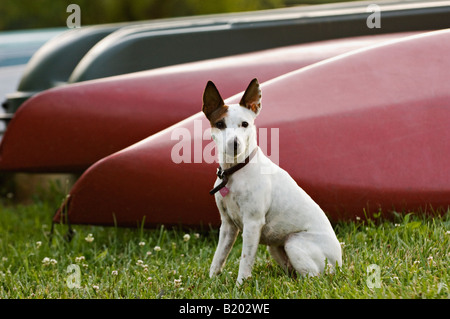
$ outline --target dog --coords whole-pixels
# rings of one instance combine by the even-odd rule
[[[277,263],[289,274],[298,273],[303,276],[316,276],[328,269],[332,272],[336,266],[342,266],[342,254],[341,247],[330,222],[323,211],[304,190],[302,190],[288,173],[270,160],[261,150],[257,144],[255,119],[261,110],[261,91],[257,78],[251,81],[238,104],[226,105],[213,82],[209,80],[204,91],[202,110],[211,125],[211,135],[216,144],[219,163],[216,182],[209,194],[213,194],[221,217],[218,245],[214,255],[210,269],[210,278],[221,272],[239,232],[242,232],[243,244],[236,285],[241,285],[251,274],[257,250],[259,244],[267,245],[268,250]]]

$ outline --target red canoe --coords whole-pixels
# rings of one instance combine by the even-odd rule
[[[268,153],[279,153],[279,163],[318,203],[334,221],[359,216],[364,217],[364,209],[370,214],[382,210],[417,210],[427,208],[449,207],[450,201],[450,71],[450,29],[406,38],[396,42],[336,57],[268,81],[262,85],[263,108],[255,124],[274,134],[279,128],[279,138],[268,144]],[[216,163],[174,163],[172,154],[181,132],[192,147],[191,161],[211,142],[202,135],[209,124],[202,113],[197,114],[173,126],[98,162],[83,174],[71,190],[69,200],[63,208],[72,223],[109,225],[134,226],[143,221],[147,227],[180,224],[193,227],[210,224],[214,226],[219,225],[219,215],[212,196],[208,193],[215,179]],[[237,103],[241,97],[239,93],[225,102]],[[61,209],[53,220],[59,221]]]
[[[7,129],[0,146],[0,170],[38,172],[81,172],[100,159],[133,144],[198,112],[199,105],[204,84],[209,80],[214,80],[221,89],[223,96],[230,96],[237,93],[246,85],[249,78],[255,76],[264,81],[324,59],[352,50],[384,41],[406,36],[412,33],[393,34],[340,39],[306,44],[175,66],[93,81],[85,82],[48,90],[30,99],[20,107]]]

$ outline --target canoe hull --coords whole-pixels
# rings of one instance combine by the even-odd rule
[[[450,66],[450,29],[411,37],[392,43],[334,58],[282,76],[262,84],[263,108],[256,122],[258,127],[280,138],[267,138],[266,150],[324,210],[333,221],[369,216],[380,211],[417,211],[443,208],[448,209],[450,202],[450,168],[448,164],[450,132],[450,93],[446,85],[450,80],[448,70]],[[216,227],[220,222],[214,200],[208,193],[215,179],[216,163],[207,163],[205,155],[211,142],[205,134],[209,124],[201,112],[175,125],[94,164],[78,181],[70,192],[70,203],[64,207],[72,223],[111,224],[134,226],[143,221],[150,228],[159,224],[195,227],[210,224]],[[182,140],[175,138],[182,131],[186,144],[192,146],[191,163],[174,163],[173,149]],[[226,100],[226,103],[237,103],[242,95],[238,94]],[[195,163],[196,149],[201,150],[202,163]],[[54,219],[59,220],[62,209]]]
[[[261,82],[343,53],[378,43],[411,35],[413,33],[395,33],[397,34],[341,39],[294,46],[187,64],[66,86],[45,91],[26,101],[17,112],[9,125],[0,145],[0,169],[5,171],[78,173],[83,171],[98,160],[133,144],[198,112],[201,101],[201,93],[207,80],[212,80],[220,86],[223,96],[231,96],[239,92],[247,83],[249,77],[258,77]]]

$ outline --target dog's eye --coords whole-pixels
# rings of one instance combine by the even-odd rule
[[[244,121],[245,122],[241,122],[243,123],[241,124],[243,128],[244,126],[244,128],[248,127],[249,123],[248,125],[248,122]]]
[[[219,129],[224,129],[226,126],[224,122],[222,121],[218,121],[220,122],[215,123],[215,127]]]

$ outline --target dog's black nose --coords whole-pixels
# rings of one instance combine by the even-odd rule
[[[237,151],[239,144],[237,137],[235,137],[234,142],[233,146],[234,144],[234,151]]]

